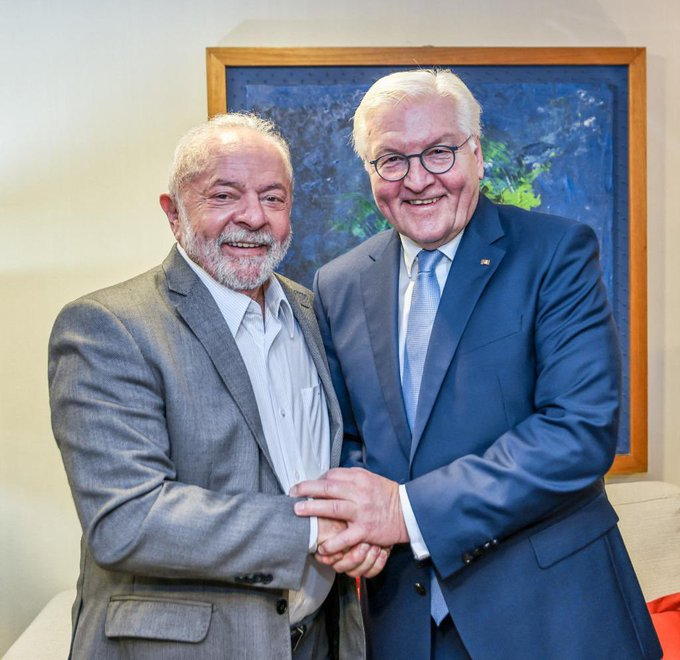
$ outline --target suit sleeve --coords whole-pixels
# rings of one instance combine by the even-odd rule
[[[617,339],[600,274],[596,241],[593,231],[581,224],[568,228],[548,262],[546,272],[535,274],[542,279],[538,288],[533,336],[535,368],[534,412],[492,442],[482,454],[465,456],[407,483],[409,499],[434,563],[445,578],[463,567],[461,555],[494,539],[502,539],[551,515],[573,495],[587,488],[600,479],[611,465],[615,453],[619,399],[619,359]]]
[[[164,373],[144,355],[136,339],[119,317],[99,302],[85,299],[67,306],[56,320],[49,345],[49,380],[53,430],[62,455],[87,545],[96,562],[107,569],[148,576],[216,580],[243,583],[255,576],[256,587],[299,589],[308,552],[309,522],[293,514],[294,500],[284,495],[258,493],[258,481],[230,492],[211,490],[208,483],[185,482],[172,458],[176,443],[192,439],[174,437],[166,413]],[[196,382],[195,396],[208,396]],[[159,350],[172,354],[173,346],[159,346]],[[201,433],[199,418],[196,433]]]
[[[314,293],[314,310],[318,323],[328,362],[334,388],[341,409],[343,424],[343,444],[340,465],[344,467],[365,467],[363,446],[354,417],[349,395],[342,373],[342,369],[335,350],[329,322],[318,285],[318,271],[314,279],[313,289]]]

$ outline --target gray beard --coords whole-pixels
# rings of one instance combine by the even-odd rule
[[[234,291],[250,291],[258,288],[267,281],[285,256],[292,240],[292,230],[283,242],[278,243],[269,232],[263,230],[251,232],[245,229],[228,229],[222,232],[218,238],[211,241],[206,241],[199,238],[193,228],[185,217],[180,217],[181,227],[181,238],[180,243],[189,257],[219,283]],[[221,245],[226,242],[251,242],[269,246],[265,257],[226,257],[221,250]]]

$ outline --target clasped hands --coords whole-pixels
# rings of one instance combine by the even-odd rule
[[[409,540],[401,508],[397,483],[360,468],[333,468],[319,479],[299,483],[291,489],[290,495],[294,497],[313,498],[295,503],[295,513],[300,516],[317,516],[319,524],[318,544],[315,557],[320,563],[331,566],[338,572],[346,573],[351,576],[374,577],[385,567],[392,546],[396,543],[405,543]]]

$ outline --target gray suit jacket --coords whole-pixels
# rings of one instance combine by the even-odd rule
[[[283,493],[271,464],[248,374],[234,340],[209,292],[174,248],[162,265],[127,282],[86,296],[64,307],[55,324],[49,346],[49,375],[53,430],[60,449],[83,530],[78,596],[73,611],[73,658],[94,658],[291,658],[287,590],[299,588],[308,551],[309,521],[293,515],[294,500]],[[331,466],[338,465],[342,438],[341,421],[308,290],[280,278],[322,380],[329,407],[332,435]],[[339,609],[339,658],[363,657],[363,633],[353,580],[340,576],[330,597]]]

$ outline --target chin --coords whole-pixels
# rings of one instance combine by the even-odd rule
[[[411,239],[422,247],[426,247],[428,249],[436,247],[447,242],[446,237],[439,234],[431,235],[433,234],[416,234],[410,236]]]

